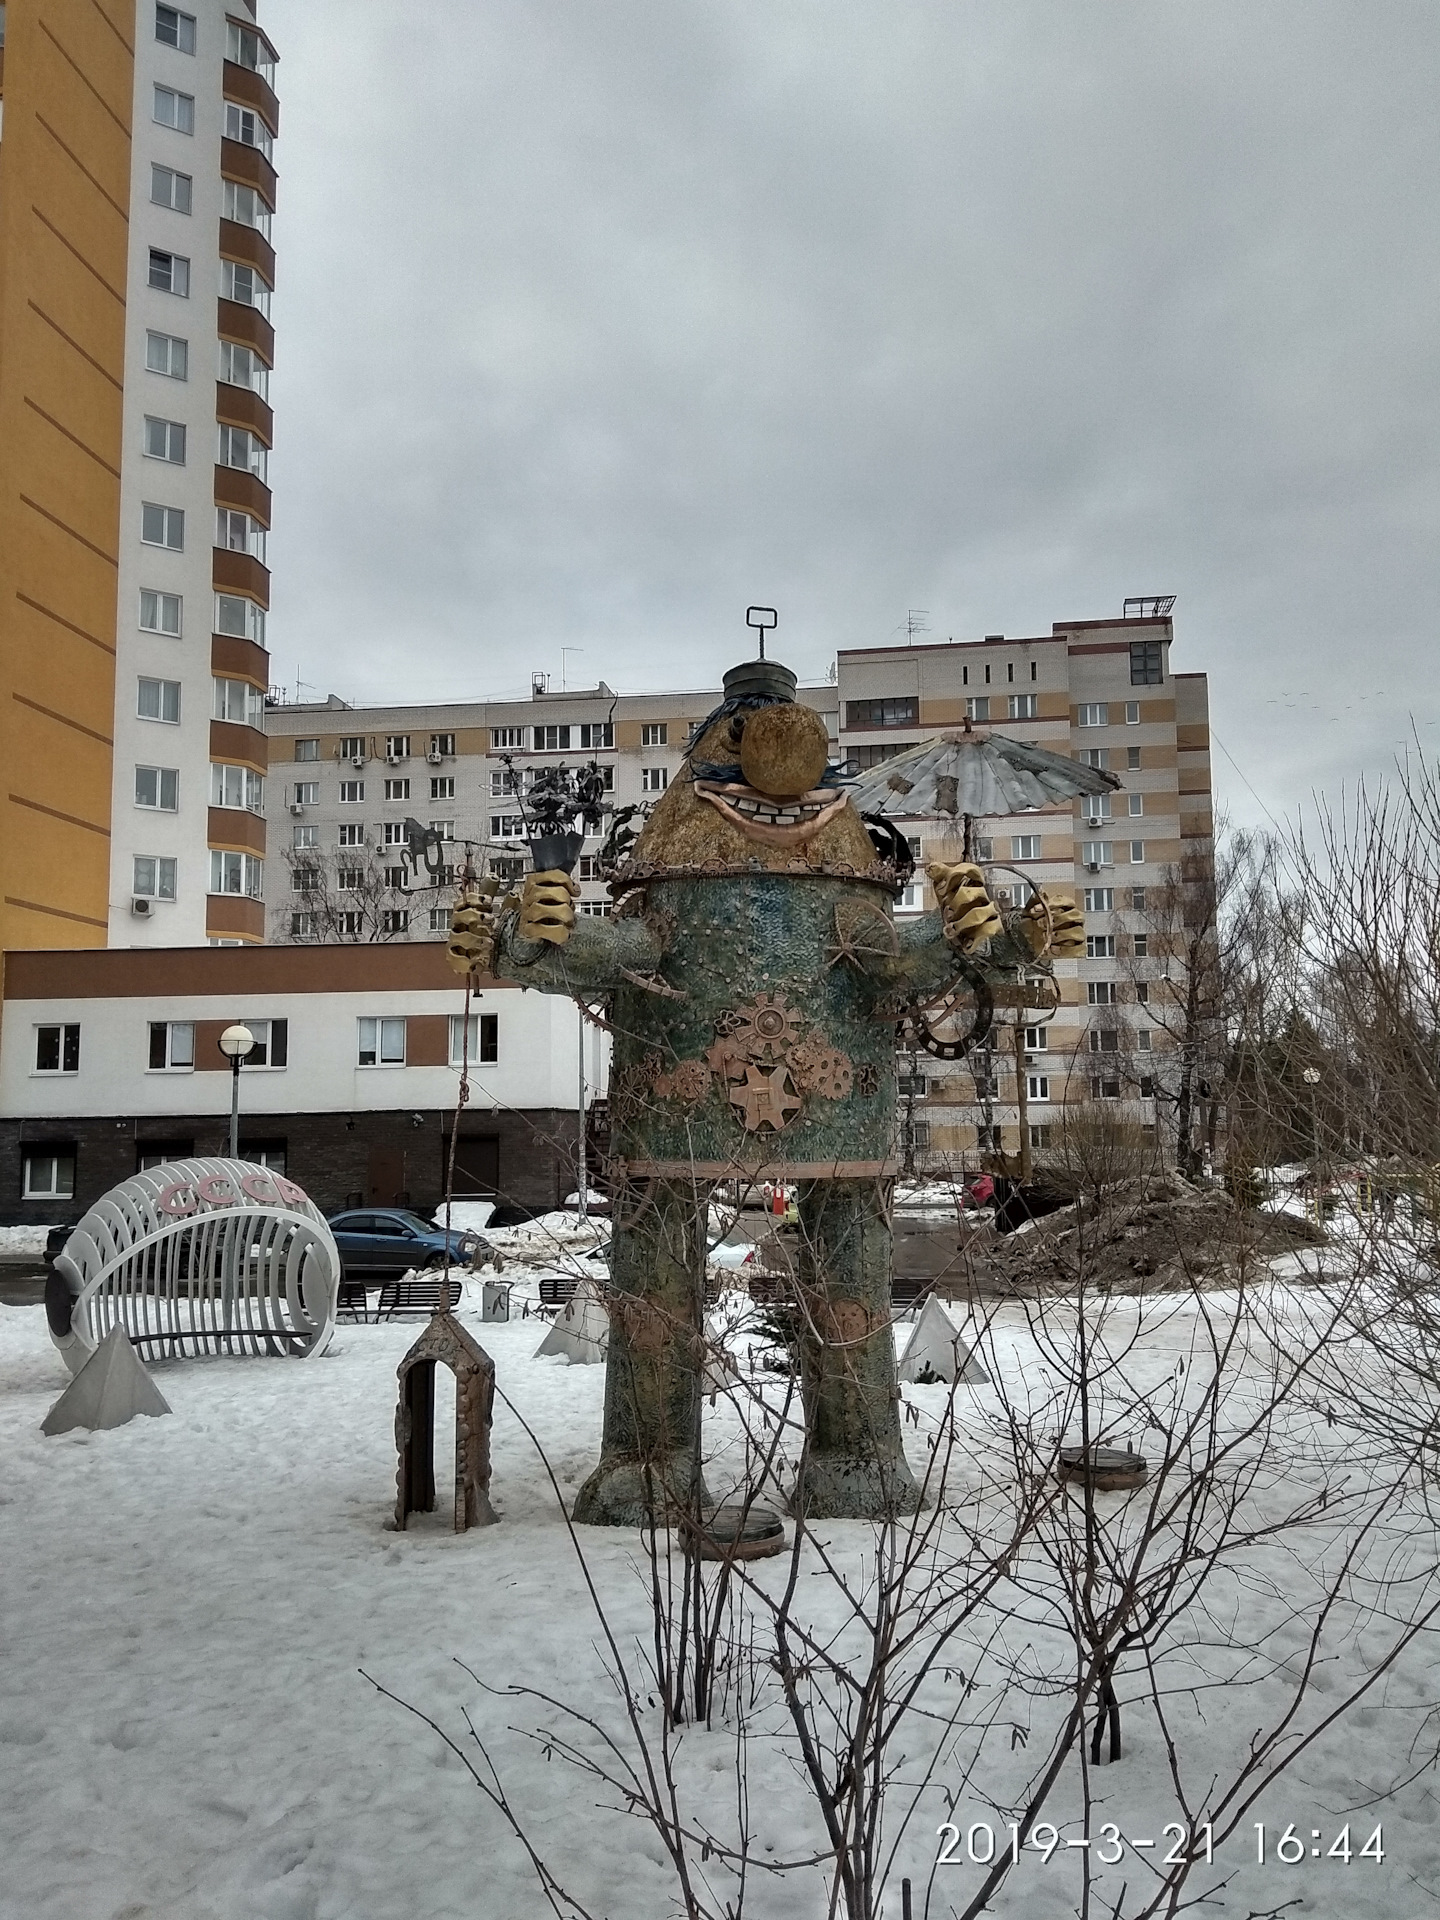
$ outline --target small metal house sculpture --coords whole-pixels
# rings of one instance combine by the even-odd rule
[[[398,1459],[395,1525],[405,1531],[410,1513],[435,1511],[436,1502],[434,1459],[435,1368],[438,1362],[447,1365],[456,1378],[456,1409],[454,1531],[499,1522],[489,1500],[490,1463],[489,1444],[495,1381],[494,1362],[449,1312],[443,1309],[434,1316],[398,1367],[399,1395],[395,1424]]]

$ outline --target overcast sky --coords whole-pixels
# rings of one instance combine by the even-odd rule
[[[1174,666],[1209,672],[1214,730],[1260,796],[1216,753],[1217,785],[1242,820],[1392,762],[1413,718],[1427,747],[1440,747],[1437,653],[1437,191],[1440,13],[1432,0],[872,0],[427,0],[260,0],[282,58],[272,643],[275,678],[365,701],[522,693],[532,669],[627,690],[707,684],[748,653],[747,603],[778,607],[777,656],[817,679],[838,648],[892,643],[910,608],[928,609],[929,639],[1048,633],[1053,620],[1117,615],[1127,594],[1176,593]]]

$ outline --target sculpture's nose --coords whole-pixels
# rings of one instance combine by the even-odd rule
[[[762,708],[747,717],[741,741],[740,761],[746,784],[773,798],[793,798],[812,790],[823,775],[830,754],[825,724],[814,710],[799,703],[787,702]]]

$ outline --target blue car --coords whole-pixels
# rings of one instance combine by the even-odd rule
[[[346,1210],[329,1218],[346,1277],[358,1279],[397,1275],[411,1269],[467,1263],[478,1246],[480,1237],[468,1230],[453,1229],[448,1233],[410,1210],[397,1208],[369,1209]]]

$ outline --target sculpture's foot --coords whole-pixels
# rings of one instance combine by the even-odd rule
[[[904,1456],[890,1462],[856,1454],[821,1452],[808,1455],[790,1497],[790,1510],[811,1519],[850,1518],[885,1519],[918,1511],[922,1503],[921,1491]]]
[[[714,1504],[690,1453],[675,1452],[647,1464],[625,1458],[603,1459],[579,1490],[572,1513],[575,1523],[639,1528],[652,1522],[664,1526],[686,1514],[708,1510]]]

